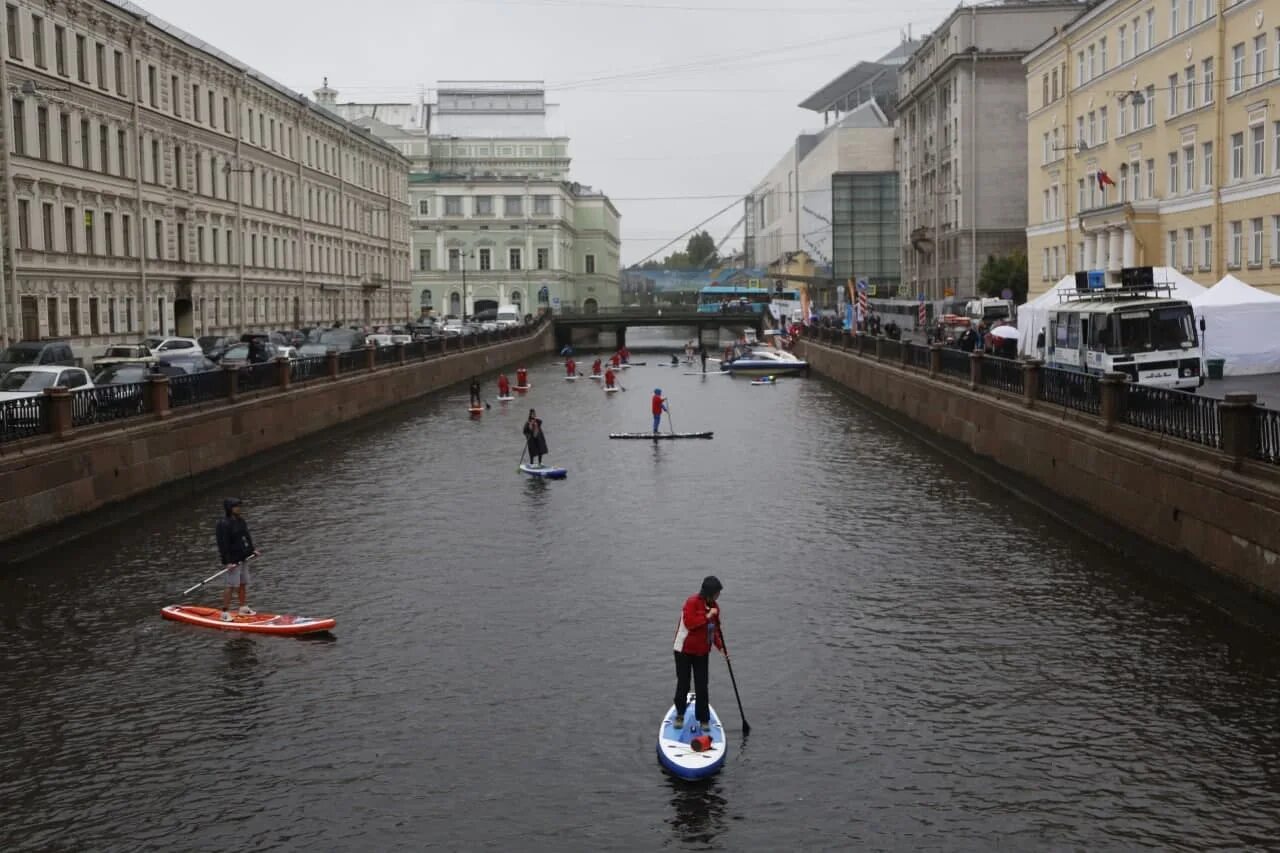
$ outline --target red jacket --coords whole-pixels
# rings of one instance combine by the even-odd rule
[[[656,416],[661,414],[664,410],[665,404],[665,399],[658,395],[652,395],[651,404],[652,414]]]
[[[676,630],[674,650],[688,654],[704,656],[710,654],[712,643],[723,652],[724,646],[715,622],[708,622],[706,614],[708,607],[704,598],[699,593],[688,598],[684,604],[681,618]],[[718,613],[716,617],[717,622],[721,619],[722,613]],[[719,609],[720,604],[716,603],[711,605]]]

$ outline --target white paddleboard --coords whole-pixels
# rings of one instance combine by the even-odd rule
[[[607,387],[603,389],[607,393],[615,393],[621,390],[619,387]]]
[[[508,395],[504,396],[500,395],[495,398],[500,402],[509,402],[515,399],[513,395]]]
[[[676,712],[674,705],[668,710],[661,723],[658,735],[657,748],[658,757],[663,766],[677,776],[687,779],[699,779],[715,774],[723,766],[727,753],[727,743],[722,725],[714,709],[710,707],[710,724],[706,732],[695,731],[695,700],[691,693],[685,715],[684,727],[675,729],[673,724]],[[711,736],[711,748],[704,751],[696,751],[689,745],[693,737],[704,733]]]
[[[566,381],[576,381],[578,377],[575,375],[567,375],[564,377]]]
[[[560,467],[541,465],[534,465],[530,463],[521,463],[519,469],[524,473],[536,478],[555,479],[565,479],[567,475],[567,469]]]
[[[603,374],[593,374],[588,377],[592,380],[601,381],[603,380]]]

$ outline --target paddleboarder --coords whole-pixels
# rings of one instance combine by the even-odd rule
[[[677,678],[674,702],[676,710],[674,725],[677,729],[682,728],[687,710],[691,676],[695,695],[695,719],[699,730],[706,730],[710,720],[708,678],[708,658],[713,645],[728,659],[727,653],[717,627],[720,621],[720,611],[716,600],[724,587],[715,576],[707,576],[703,581],[699,592],[685,601],[675,635],[674,650]]]
[[[653,416],[653,432],[656,434],[659,430],[661,420],[663,412],[668,411],[666,398],[662,396],[662,390],[655,387],[653,396],[651,400],[651,408]]]
[[[478,408],[482,406],[481,397],[481,387],[478,381],[478,377],[473,377],[470,387],[470,408]]]
[[[528,389],[528,373],[526,367],[520,366],[516,372],[516,382],[517,388],[524,389]]]
[[[224,517],[217,522],[215,534],[220,559],[226,571],[226,580],[221,618],[225,622],[233,621],[230,611],[232,589],[238,587],[239,615],[251,616],[257,614],[247,605],[247,588],[249,581],[249,571],[245,562],[259,553],[255,547],[247,525],[241,514],[241,501],[237,498],[229,498],[223,501]]]
[[[570,356],[565,363],[566,371],[566,375],[571,377],[576,375],[577,367],[575,360]]]
[[[614,353],[610,360],[612,366],[615,371],[620,367],[621,361],[621,355],[620,351]]]
[[[679,357],[676,353],[672,353],[671,358],[671,362],[670,362],[672,366],[678,366],[680,363]]]
[[[630,351],[625,345],[619,349],[619,354],[623,363],[629,363],[630,359]]]
[[[499,397],[505,397],[510,396],[510,383],[504,373],[500,373],[497,382]]]
[[[542,458],[547,451],[545,436],[542,430],[542,420],[537,417],[534,409],[530,409],[529,415],[523,429],[526,439],[528,454],[532,465],[542,465]]]
[[[602,361],[598,356],[593,363],[592,368],[592,375],[597,376],[601,375],[602,369]]]
[[[701,368],[703,373],[705,373],[708,358],[705,344],[700,344],[699,349],[699,353],[701,361]]]
[[[612,368],[610,368],[605,371],[604,378],[605,388],[607,389],[614,388],[616,376]]]

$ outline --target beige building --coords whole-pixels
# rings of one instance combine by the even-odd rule
[[[1108,0],[1081,15],[1025,57],[1028,105],[1028,251],[1031,293],[1043,292],[1064,275],[1078,270],[1105,269],[1112,282],[1126,266],[1172,266],[1208,286],[1229,271],[1253,285],[1280,291],[1280,100],[1280,19],[1280,0],[1132,0]]]
[[[84,355],[110,342],[157,334],[201,335],[335,323],[371,323],[410,319],[408,161],[399,151],[204,43],[128,4],[94,0],[10,0],[0,47],[0,83],[7,95],[0,122],[4,138],[4,273],[0,296],[0,330],[6,340],[67,337]]]

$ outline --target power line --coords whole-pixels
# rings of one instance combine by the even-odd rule
[[[731,6],[704,6],[662,4],[626,0],[616,3],[594,2],[590,0],[443,0],[447,2],[472,4],[479,3],[508,6],[554,6],[611,10],[626,10],[630,9],[652,11],[693,12],[777,13],[811,15],[858,15],[867,14],[866,10],[846,7]]]
[[[726,212],[745,196],[738,196],[736,199],[697,224],[681,233],[653,252],[630,265],[628,269],[634,268],[644,263],[681,239],[690,233],[695,231]]]

